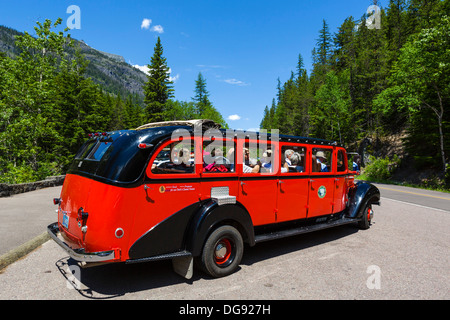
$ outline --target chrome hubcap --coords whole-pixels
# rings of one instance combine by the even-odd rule
[[[225,245],[221,243],[220,243],[216,246],[215,250],[215,254],[218,259],[222,259],[226,256],[227,252],[227,249]]]

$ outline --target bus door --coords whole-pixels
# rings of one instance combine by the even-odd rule
[[[254,139],[248,139],[244,140],[238,140],[237,149],[237,169],[240,175],[239,182],[239,190],[238,201],[248,210],[254,226],[273,223],[276,222],[277,202],[278,179],[275,172],[274,161],[269,163],[267,157],[268,153],[272,153],[275,157],[276,152],[275,145],[270,143],[258,144],[258,140]]]
[[[319,147],[321,148],[312,148],[311,154],[309,155],[311,167],[311,172],[309,182],[309,193],[308,218],[330,214],[333,212],[334,199],[335,183],[335,175],[333,165],[333,148]]]
[[[236,147],[234,139],[230,138],[223,138],[221,132],[219,137],[217,138],[207,134],[203,137],[202,148],[201,170],[200,174],[202,178],[200,185],[200,191],[201,199],[210,198],[216,187],[222,195],[228,195],[238,197],[238,176],[236,168]]]
[[[306,147],[295,145],[283,144],[281,147],[280,159],[281,163],[278,185],[277,213],[276,220],[278,222],[301,219],[306,218],[308,201],[309,185],[308,173],[306,166],[310,164],[306,160]]]

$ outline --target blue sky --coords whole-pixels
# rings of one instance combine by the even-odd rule
[[[358,20],[371,4],[371,0],[332,1],[328,0],[282,0],[274,1],[258,0],[205,0],[113,1],[59,0],[21,1],[3,1],[0,7],[0,24],[22,31],[34,32],[35,22],[62,17],[64,28],[73,12],[66,13],[70,4],[80,7],[80,28],[69,31],[73,38],[84,41],[93,48],[123,56],[127,62],[133,65],[144,66],[150,62],[156,40],[160,36],[171,75],[174,80],[175,98],[179,100],[190,101],[194,94],[195,81],[200,71],[205,76],[211,101],[222,114],[232,129],[246,129],[259,128],[265,106],[270,106],[276,94],[277,77],[283,82],[290,78],[291,71],[295,71],[298,55],[302,54],[307,70],[311,69],[311,51],[315,45],[324,18],[327,22],[333,35],[346,17],[352,16]]]

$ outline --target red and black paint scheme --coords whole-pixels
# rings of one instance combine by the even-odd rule
[[[67,173],[60,197],[53,200],[58,207],[58,221],[47,227],[52,238],[76,260],[88,265],[118,262],[133,263],[167,259],[173,259],[175,270],[187,278],[192,277],[192,259],[198,259],[200,267],[213,277],[226,276],[236,270],[243,255],[244,243],[252,246],[259,242],[351,223],[357,224],[364,229],[368,228],[373,217],[372,204],[380,204],[380,193],[374,185],[362,182],[353,183],[355,172],[348,169],[346,150],[335,143],[324,140],[280,135],[276,140],[268,134],[265,142],[272,144],[272,152],[280,154],[289,147],[300,150],[303,161],[302,171],[282,172],[281,157],[275,171],[266,175],[256,172],[244,173],[245,163],[236,162],[232,170],[206,173],[202,147],[207,139],[200,135],[196,136],[192,124],[165,123],[148,128],[92,134],[76,155]],[[181,171],[176,168],[164,173],[154,169],[157,162],[160,167],[167,165],[160,156],[172,150],[173,144],[181,139],[174,133],[181,131],[190,133],[188,139],[192,144],[190,170]],[[243,159],[246,144],[253,138],[249,135],[226,137],[225,130],[219,130],[221,135],[216,140],[229,140],[236,152],[234,159]],[[328,172],[315,172],[314,150],[319,148],[330,155],[330,166]]]

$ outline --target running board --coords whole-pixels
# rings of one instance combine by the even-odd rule
[[[316,224],[295,228],[276,231],[271,232],[258,235],[255,236],[255,243],[259,243],[261,242],[293,236],[297,235],[316,231],[326,229],[343,225],[355,223],[359,221],[359,219],[352,219],[343,217],[337,220]]]

